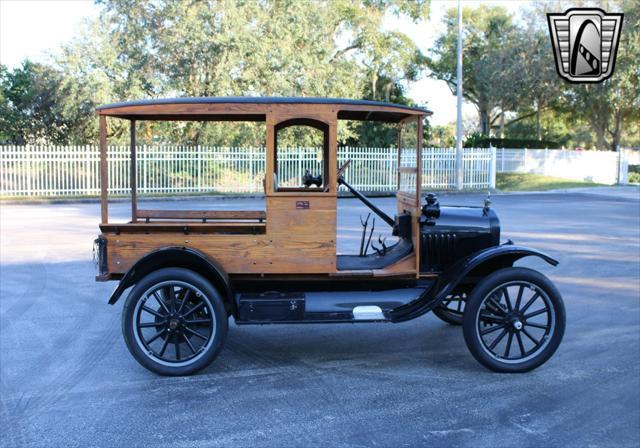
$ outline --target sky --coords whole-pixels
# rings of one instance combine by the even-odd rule
[[[0,63],[12,68],[16,67],[25,59],[45,62],[58,51],[61,45],[71,39],[84,20],[95,18],[100,9],[88,0],[0,0]],[[431,79],[425,75],[422,79],[408,86],[408,96],[418,103],[431,109],[435,113],[431,118],[432,125],[442,125],[456,121],[456,99],[445,82]],[[388,29],[401,30],[411,37],[423,52],[428,53],[436,38],[444,29],[441,22],[446,10],[457,5],[455,0],[432,0],[429,20],[415,24],[406,19],[388,18],[383,25]],[[463,5],[475,7],[482,3],[502,6],[515,13],[529,2],[516,0],[488,1],[483,2],[467,0],[463,0]],[[465,121],[474,118],[477,114],[473,105],[465,103],[463,113]]]

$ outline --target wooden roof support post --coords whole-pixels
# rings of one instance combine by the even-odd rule
[[[397,168],[397,191],[400,191],[400,173],[401,162],[402,140],[402,130],[403,124],[399,123],[395,126],[397,126]]]
[[[266,162],[265,185],[265,195],[268,196],[275,191],[275,183],[274,174],[277,167],[275,161],[275,150],[276,142],[275,140],[277,136],[275,129],[276,120],[271,112],[266,117]]]
[[[337,119],[332,118],[329,125],[328,134],[328,140],[329,146],[328,151],[328,160],[325,160],[325,167],[328,167],[329,171],[327,176],[329,180],[329,191],[337,193],[337,171],[338,167],[337,154]]]
[[[416,197],[417,207],[416,211],[419,217],[421,213],[422,180],[422,158],[423,136],[423,117],[419,116],[417,119],[417,144],[416,165],[417,169],[416,174]],[[420,278],[420,251],[416,250],[416,278]],[[416,227],[415,243],[419,245],[420,239],[420,227],[418,224]]]
[[[132,222],[137,222],[137,178],[136,149],[136,121],[131,119],[130,124],[130,178],[131,200],[131,204],[132,214],[131,218]]]
[[[99,134],[100,156],[100,177],[101,199],[101,220],[102,224],[108,224],[108,178],[107,145],[107,131],[106,116],[100,114],[99,121]]]
[[[417,121],[417,151],[416,164],[417,168],[416,179],[417,186],[416,184],[417,207],[420,209],[421,205],[422,185],[422,158],[423,136],[423,118],[418,116]]]

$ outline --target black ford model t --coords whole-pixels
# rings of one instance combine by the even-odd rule
[[[431,193],[424,198],[421,191],[423,118],[431,113],[427,110],[380,102],[316,98],[252,98],[230,97],[170,99],[111,104],[98,108],[100,123],[102,210],[101,233],[95,243],[99,281],[120,280],[108,303],[114,304],[130,286],[122,317],[124,338],[132,355],[145,367],[162,375],[185,375],[200,370],[214,360],[224,345],[230,315],[239,324],[374,322],[404,322],[432,311],[446,322],[463,326],[465,340],[472,355],[483,365],[497,372],[524,372],[536,368],[550,358],[560,344],[565,329],[565,313],[561,295],[548,278],[533,270],[513,265],[522,257],[535,256],[555,266],[558,262],[537,250],[500,242],[500,222],[488,203],[480,207],[442,207]],[[136,122],[141,120],[265,122],[266,134],[265,210],[142,210],[137,207]],[[351,163],[349,159],[337,168],[337,125],[339,120],[369,120],[394,124],[398,129],[397,214],[389,217],[346,181],[345,174]],[[131,221],[124,223],[108,222],[107,117],[131,121]],[[365,220],[359,254],[336,254],[338,189],[341,185],[363,202],[387,226],[398,241],[390,246],[372,239]],[[321,170],[290,181],[283,179],[283,159],[278,143],[278,134],[293,126],[304,126],[320,132],[322,137]]]

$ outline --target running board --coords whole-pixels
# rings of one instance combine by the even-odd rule
[[[270,291],[263,293],[245,293],[236,295],[236,303],[238,311],[236,323],[241,324],[302,323],[373,322],[381,322],[388,321],[388,314],[395,309],[406,305],[418,299],[432,284],[431,280],[423,283],[418,287],[376,291],[340,291],[299,293]]]

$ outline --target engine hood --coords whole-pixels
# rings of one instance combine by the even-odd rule
[[[421,219],[420,256],[421,272],[440,272],[457,261],[477,251],[499,245],[500,241],[500,225],[498,217],[493,210],[480,207],[468,207],[442,206],[438,217],[431,220]]]

